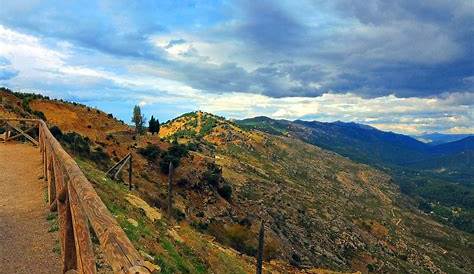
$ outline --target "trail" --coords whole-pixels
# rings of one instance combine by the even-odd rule
[[[50,226],[47,221],[48,209],[43,197],[45,185],[40,177],[42,173],[42,165],[38,149],[28,144],[0,144],[0,273],[37,273],[42,274],[61,273],[61,263],[58,254],[52,252],[57,238],[57,232],[47,232]]]

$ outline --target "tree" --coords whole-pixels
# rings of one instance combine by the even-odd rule
[[[135,129],[137,134],[142,134],[144,129],[144,126],[146,118],[141,114],[141,110],[139,106],[137,105],[136,104],[133,110],[132,122],[135,124]]]
[[[149,124],[148,131],[152,133],[152,135],[156,133],[158,134],[160,130],[160,125],[159,120],[154,118],[154,116],[152,116],[149,122]]]

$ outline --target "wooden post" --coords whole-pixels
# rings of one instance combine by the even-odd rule
[[[56,193],[55,176],[54,171],[55,173],[54,167],[54,163],[55,159],[53,154],[50,155],[49,168],[48,166],[49,171],[48,190],[48,198],[50,207],[56,198]]]
[[[259,235],[259,241],[257,257],[257,261],[256,274],[260,274],[262,273],[263,261],[264,242],[264,222],[262,219],[261,223]]]
[[[74,189],[75,188],[68,188],[68,196],[70,204],[70,208],[73,225],[73,229],[75,242],[76,255],[77,263],[76,262],[78,273],[96,274],[95,258],[92,246],[92,242],[90,238],[89,228],[87,222],[87,218],[84,213],[79,203],[79,197]]]
[[[173,174],[174,170],[173,169],[173,165],[171,161],[169,165],[168,180],[168,206],[167,210],[168,216],[171,221],[172,218],[172,188]]]
[[[130,153],[129,162],[129,179],[128,177],[129,181],[129,190],[132,190],[132,156]]]
[[[55,170],[56,194],[56,203],[58,214],[58,218],[59,230],[61,245],[61,256],[63,269],[63,273],[77,268],[77,262],[73,226],[72,219],[68,197],[67,190],[67,186],[64,177],[63,172],[58,161],[53,165]],[[62,192],[64,196],[61,200],[60,196]]]

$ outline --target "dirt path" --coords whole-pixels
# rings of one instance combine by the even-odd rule
[[[59,255],[52,251],[58,238],[56,233],[48,233],[49,225],[46,219],[48,212],[44,197],[44,182],[39,178],[41,174],[41,160],[39,150],[28,144],[6,144],[0,143],[0,273],[61,273],[61,266]]]

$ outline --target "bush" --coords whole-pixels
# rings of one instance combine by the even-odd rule
[[[213,163],[209,163],[207,167],[206,173],[205,171],[202,179],[209,184],[215,187],[218,187],[222,177],[222,172],[221,168],[217,165]]]
[[[47,121],[46,117],[43,112],[39,111],[32,111],[32,114],[36,116],[44,121]]]
[[[148,145],[144,148],[142,148],[138,149],[138,152],[143,156],[150,161],[155,161],[160,155],[160,151],[161,151],[159,147],[155,145],[150,145],[152,144]]]
[[[109,164],[110,158],[108,154],[100,147],[98,147],[94,150],[91,149],[91,142],[88,137],[84,137],[78,133],[72,132],[64,134],[57,126],[54,126],[49,129],[52,134],[63,146],[71,151],[75,154],[89,159],[100,165],[105,166]]]
[[[227,200],[230,200],[232,195],[232,188],[229,184],[225,183],[222,187],[218,188],[218,192],[221,196],[222,197]]]
[[[160,168],[163,173],[168,174],[170,161],[172,163],[174,167],[178,167],[180,162],[180,159],[188,155],[188,151],[186,146],[181,144],[175,143],[173,143],[171,147],[166,151],[161,154]]]

